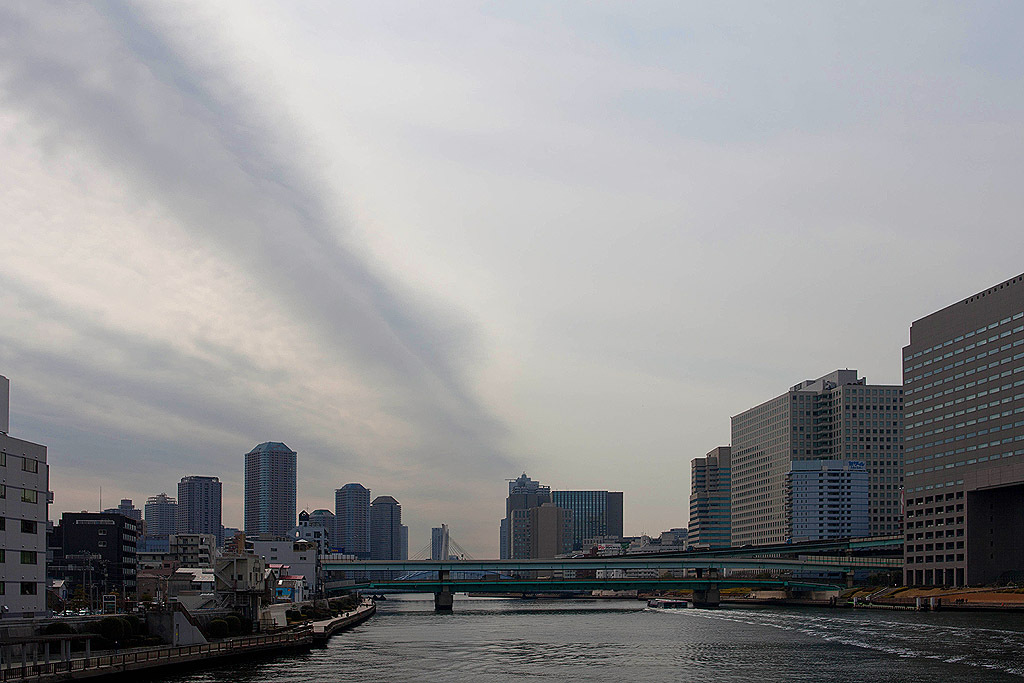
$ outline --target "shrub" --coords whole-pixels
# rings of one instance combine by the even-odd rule
[[[144,626],[140,620],[134,615],[127,615],[122,618],[126,625],[126,633],[133,635],[140,635],[144,633]]]
[[[57,635],[74,634],[76,631],[71,625],[65,622],[54,622],[46,625],[41,631],[41,635]]]
[[[228,627],[228,632],[232,635],[238,635],[241,631],[241,622],[238,616],[232,614],[225,617],[225,621]]]
[[[292,609],[288,609],[285,613],[287,621],[299,621],[303,619],[302,613],[298,610]]]
[[[117,617],[105,617],[99,622],[100,633],[104,638],[110,641],[120,641],[124,639],[125,635],[125,625],[123,620]]]
[[[253,632],[253,620],[248,617],[240,615],[239,617],[241,624],[240,632],[243,634],[249,634]]]
[[[218,618],[210,621],[207,628],[208,635],[213,638],[223,638],[227,636],[229,632],[228,622],[226,620]]]

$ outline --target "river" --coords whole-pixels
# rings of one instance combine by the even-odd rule
[[[637,601],[525,601],[457,596],[453,614],[434,613],[432,596],[399,595],[378,604],[378,614],[360,627],[334,637],[326,648],[304,654],[163,678],[174,683],[293,681],[304,683],[382,681],[680,681],[728,683],[782,681],[930,682],[937,681],[1020,681],[1024,673],[1024,615],[1004,614],[725,606],[717,610],[654,610]]]

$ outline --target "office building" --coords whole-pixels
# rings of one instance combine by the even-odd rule
[[[370,559],[383,560],[392,560],[401,559],[402,552],[401,539],[401,507],[397,500],[390,496],[377,496],[370,505]]]
[[[199,534],[211,534],[215,536],[218,548],[223,545],[222,513],[222,485],[218,477],[194,475],[183,477],[178,484],[178,496],[176,533]]]
[[[409,559],[409,530],[408,526],[403,524],[400,528],[399,555],[398,559],[405,560]]]
[[[905,582],[911,585],[980,585],[1018,576],[1024,569],[1024,458],[1024,275],[1020,275],[911,323],[909,344],[903,349],[906,481]]]
[[[870,385],[853,370],[836,370],[816,380],[805,380],[782,395],[732,417],[731,475],[731,545],[783,543],[791,534],[787,521],[785,504],[786,480],[794,460],[859,460],[865,462],[869,478],[869,533],[874,536],[902,533],[900,499],[903,471],[902,430],[903,390],[901,386]]]
[[[795,542],[842,539],[868,536],[869,530],[869,477],[863,461],[827,460],[794,460],[786,480],[786,505],[787,525],[790,530],[788,541]]]
[[[9,380],[0,375],[0,560],[3,569],[0,575],[0,604],[9,616],[41,616],[46,614],[46,567],[48,506],[50,502],[48,479],[47,450],[45,446],[9,436]]]
[[[500,529],[500,548],[499,555],[500,559],[512,559],[512,512],[516,510],[526,510],[551,502],[551,488],[529,478],[524,472],[520,477],[509,481],[508,486],[509,492],[506,502],[506,516],[501,520]]]
[[[447,561],[450,557],[450,538],[449,529],[447,524],[442,524],[441,527],[436,527],[431,529],[431,560],[438,561]]]
[[[546,502],[534,507],[511,510],[510,526],[511,536],[510,559],[536,559],[553,558],[559,555],[568,553],[572,550],[573,536],[573,515],[571,511],[561,508],[550,502]]]
[[[691,461],[691,492],[689,504],[689,521],[687,529],[686,545],[713,548],[730,547],[731,540],[731,446],[720,446],[707,453],[705,457],[695,458]]]
[[[99,605],[99,596],[116,590],[131,599],[136,593],[137,559],[137,547],[140,525],[136,520],[119,513],[81,513],[62,513],[59,535],[62,541],[63,566],[55,568],[72,587],[81,587],[91,604]]]
[[[349,483],[335,491],[336,548],[344,553],[354,555],[360,559],[370,559],[370,490],[357,483]]]
[[[572,534],[572,549],[581,550],[585,539],[616,537],[623,537],[623,493],[604,491],[551,491],[551,502],[561,508],[572,512],[573,525]]]
[[[296,512],[296,453],[280,442],[267,442],[258,445],[245,455],[244,530],[248,536],[263,534],[275,537],[283,537],[295,526]]]

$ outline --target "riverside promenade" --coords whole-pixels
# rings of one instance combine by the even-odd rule
[[[332,635],[354,626],[370,618],[376,612],[376,606],[370,601],[353,610],[332,619],[307,623],[276,633],[227,639],[217,642],[200,645],[150,648],[57,661],[26,662],[22,665],[14,664],[0,668],[0,681],[36,681],[42,683],[77,680],[135,680],[143,671],[147,674],[178,668],[200,669],[228,662],[234,659],[279,655],[307,651],[317,644],[325,644]]]

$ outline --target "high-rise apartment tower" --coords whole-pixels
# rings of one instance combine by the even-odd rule
[[[245,455],[245,475],[244,518],[245,532],[248,536],[257,534],[282,537],[295,527],[296,513],[296,470],[297,454],[281,442],[267,442],[258,445]]]

